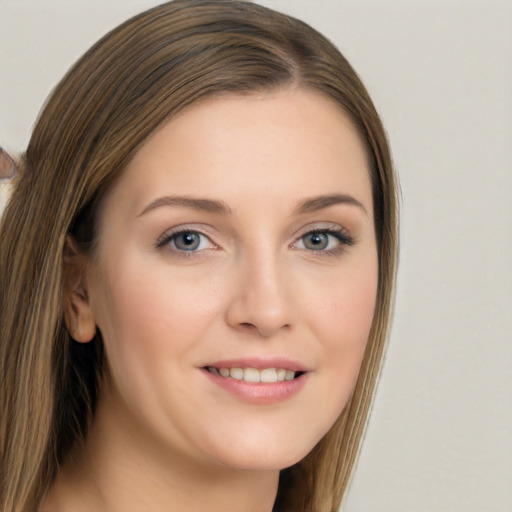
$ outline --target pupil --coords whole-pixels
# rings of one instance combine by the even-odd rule
[[[190,251],[195,249],[199,246],[200,238],[198,234],[194,233],[183,233],[175,240],[175,244],[178,249],[186,250]]]
[[[190,234],[187,234],[183,235],[183,240],[186,245],[190,245],[194,243],[194,235]]]
[[[305,246],[310,249],[322,249],[327,247],[328,242],[328,238],[326,234],[318,233],[314,233],[307,236],[305,242]]]

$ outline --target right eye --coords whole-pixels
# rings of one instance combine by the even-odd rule
[[[210,239],[204,234],[200,232],[192,230],[182,230],[180,231],[171,233],[164,236],[162,240],[158,241],[157,247],[169,247],[171,250],[181,252],[192,253],[207,249],[211,249],[216,247]]]

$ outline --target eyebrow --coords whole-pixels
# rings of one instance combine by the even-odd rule
[[[190,208],[196,210],[225,215],[231,214],[231,208],[224,202],[215,200],[185,196],[166,196],[157,199],[149,204],[139,215],[139,217],[157,208],[164,206],[176,206]]]
[[[328,195],[322,195],[309,198],[301,201],[295,211],[295,213],[300,214],[311,213],[334,205],[343,204],[359,207],[368,217],[368,212],[362,203],[353,196],[346,194],[330,194]]]
[[[174,206],[190,208],[196,210],[225,215],[232,213],[231,208],[223,201],[187,196],[165,196],[157,199],[150,203],[139,215],[139,217],[157,208],[164,206]],[[343,194],[330,194],[328,195],[320,195],[305,199],[299,203],[294,212],[296,214],[304,214],[318,211],[331,206],[342,204],[355,206],[359,208],[368,216],[368,213],[363,204],[351,195]]]

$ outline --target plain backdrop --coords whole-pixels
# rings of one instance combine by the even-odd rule
[[[261,0],[263,4],[302,18],[331,38],[360,73],[386,125],[402,185],[402,248],[394,326],[369,426],[348,497],[341,509],[346,512],[512,512],[512,7],[512,0],[445,1]],[[14,153],[25,149],[34,120],[46,96],[74,60],[105,32],[133,14],[160,3],[151,0],[55,1],[0,0],[0,144]]]

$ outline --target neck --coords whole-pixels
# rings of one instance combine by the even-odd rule
[[[239,512],[271,512],[276,495],[279,476],[279,471],[257,471],[228,468],[213,461],[195,460],[162,446],[126,419],[103,398],[98,405],[94,424],[83,446],[76,448],[65,463],[54,486],[43,505],[41,512],[111,512],[119,510],[126,512],[138,512],[145,509],[154,512],[187,512],[191,510],[206,510],[217,512],[235,509]]]

